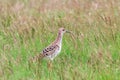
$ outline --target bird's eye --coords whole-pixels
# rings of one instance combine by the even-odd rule
[[[62,30],[65,31],[65,29]]]

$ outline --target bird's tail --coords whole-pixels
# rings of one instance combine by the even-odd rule
[[[44,54],[38,54],[35,56],[30,58],[29,62],[31,62],[29,63],[33,62],[31,63],[39,61],[44,58]]]

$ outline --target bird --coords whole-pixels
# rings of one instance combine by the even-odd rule
[[[46,58],[51,61],[53,61],[56,56],[61,52],[62,45],[62,41],[64,33],[70,33],[70,31],[69,31],[64,28],[59,28],[57,37],[56,38],[52,43],[42,50],[42,52],[41,52],[32,58],[32,60],[33,62],[38,61],[44,58]]]

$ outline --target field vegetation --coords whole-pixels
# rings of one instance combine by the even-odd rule
[[[120,0],[0,0],[0,80],[120,80]],[[62,50],[59,56],[58,55],[52,63],[53,67],[49,70],[47,66],[47,60],[42,60],[40,64],[34,63],[30,63],[31,67],[30,68],[28,62],[30,57],[34,56],[39,53],[56,38],[58,30],[61,26],[68,30],[73,31],[74,37],[70,34],[64,34],[63,41]]]

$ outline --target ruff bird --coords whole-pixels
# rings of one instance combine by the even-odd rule
[[[62,40],[64,32],[65,33],[70,33],[70,31],[68,31],[64,28],[60,28],[58,32],[57,38],[54,40],[56,41],[54,41],[48,46],[44,49],[43,50],[42,52],[32,58],[32,62],[41,60],[42,58],[46,58],[52,61],[53,61],[54,58],[60,53],[62,45]]]

